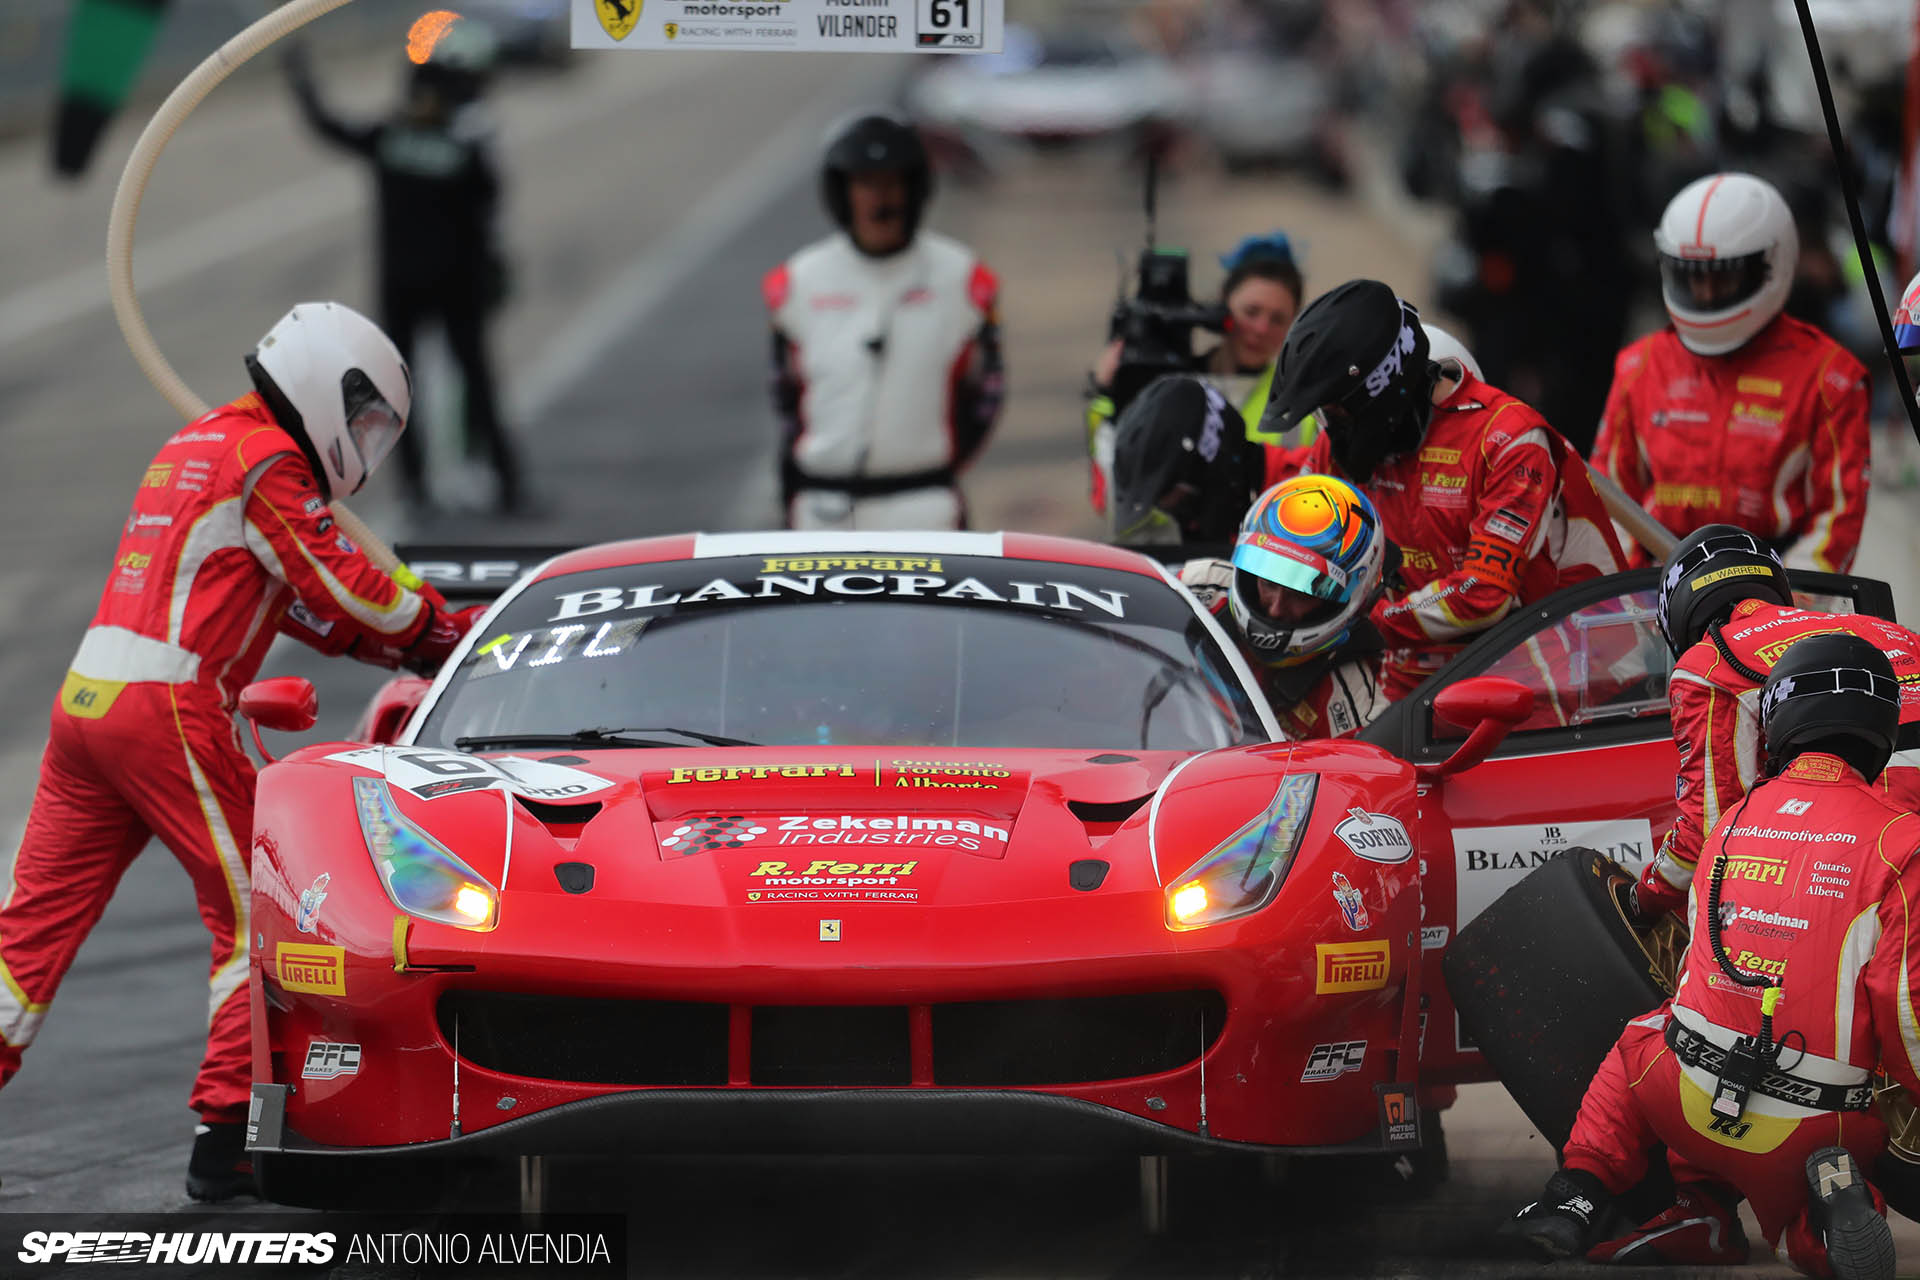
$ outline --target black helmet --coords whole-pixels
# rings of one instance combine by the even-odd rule
[[[1115,538],[1120,541],[1232,542],[1264,478],[1264,451],[1247,440],[1243,418],[1216,388],[1192,375],[1168,375],[1151,382],[1123,411],[1116,426],[1113,470]]]
[[[1436,377],[1429,360],[1429,343],[1415,308],[1398,298],[1389,286],[1373,280],[1354,280],[1333,289],[1310,304],[1294,322],[1277,359],[1262,429],[1279,435],[1315,414],[1329,439],[1332,456],[1351,481],[1365,485],[1381,462],[1417,449],[1432,415],[1431,395]]]
[[[1847,632],[1809,636],[1792,644],[1775,664],[1763,690],[1761,716],[1771,772],[1803,751],[1825,749],[1841,755],[1870,781],[1876,779],[1894,751],[1901,718],[1901,692],[1889,658],[1870,641]]]
[[[1657,619],[1671,651],[1677,657],[1704,637],[1711,623],[1725,618],[1738,603],[1751,598],[1764,598],[1782,605],[1793,605],[1792,591],[1782,562],[1771,546],[1750,533],[1728,524],[1705,525],[1679,542],[1664,560]]]
[[[913,126],[896,116],[876,112],[857,116],[832,134],[823,159],[821,183],[823,200],[835,223],[844,230],[850,230],[851,210],[847,181],[855,174],[865,172],[891,172],[903,174],[907,185],[906,230],[905,244],[911,243],[934,186],[928,152]]]

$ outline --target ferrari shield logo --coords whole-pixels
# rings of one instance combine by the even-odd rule
[[[668,22],[664,24],[664,30],[666,35],[669,40],[673,40],[677,38],[679,24],[672,22]]]
[[[623,40],[631,31],[639,19],[644,0],[594,0],[595,13],[603,29],[616,41]]]

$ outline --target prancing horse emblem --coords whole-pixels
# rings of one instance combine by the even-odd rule
[[[594,0],[595,12],[601,25],[608,35],[617,41],[622,40],[629,34],[639,19],[644,0]]]

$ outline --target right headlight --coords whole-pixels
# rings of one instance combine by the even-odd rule
[[[1256,912],[1272,902],[1297,851],[1310,818],[1318,774],[1301,774],[1284,777],[1266,809],[1171,882],[1166,891],[1166,925],[1173,930],[1186,930],[1209,926]]]
[[[476,930],[490,929],[497,921],[497,890],[472,868],[401,814],[384,779],[358,778],[354,781],[355,800],[363,836],[383,886],[397,908],[419,918]]]

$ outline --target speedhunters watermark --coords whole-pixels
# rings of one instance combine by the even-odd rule
[[[326,1274],[487,1277],[622,1277],[626,1276],[626,1223],[620,1215],[382,1215],[300,1212],[238,1216],[230,1214],[0,1214],[0,1274],[12,1276],[78,1275],[77,1267],[98,1263],[140,1266],[139,1275],[219,1278]]]

